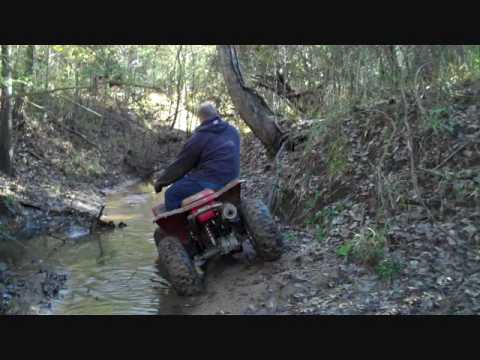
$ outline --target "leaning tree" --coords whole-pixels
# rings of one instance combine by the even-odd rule
[[[265,101],[256,91],[245,84],[240,67],[238,58],[235,47],[231,45],[218,45],[217,48],[224,79],[233,103],[240,116],[264,145],[270,155],[275,155],[281,147],[287,136],[280,128],[276,121],[276,117]]]

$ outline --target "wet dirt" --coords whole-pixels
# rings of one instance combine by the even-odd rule
[[[213,262],[208,266],[206,280],[206,292],[200,296],[179,298],[159,274],[156,264],[157,254],[153,236],[156,225],[152,223],[151,208],[163,200],[163,194],[155,194],[152,185],[141,183],[122,187],[113,192],[107,193],[106,206],[103,220],[113,220],[118,225],[121,221],[128,226],[109,231],[100,231],[90,234],[89,229],[79,226],[73,226],[55,238],[45,236],[30,240],[19,255],[20,260],[16,277],[29,279],[26,284],[37,297],[29,297],[30,309],[21,313],[53,315],[163,315],[172,314],[213,315],[274,313],[279,311],[282,282],[277,274],[281,274],[293,266],[291,252],[286,253],[279,262],[266,263],[240,255],[235,258],[226,257]],[[42,293],[48,292],[48,301],[41,297]],[[68,239],[64,244],[59,238]]]

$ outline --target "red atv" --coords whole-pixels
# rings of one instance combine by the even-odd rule
[[[181,208],[169,212],[165,212],[164,204],[160,204],[152,209],[155,218],[154,222],[159,226],[155,232],[154,238],[159,254],[159,265],[166,272],[167,278],[179,295],[193,295],[202,292],[205,266],[209,260],[220,256],[243,251],[243,244],[248,238],[253,246],[258,257],[267,261],[273,261],[280,258],[282,251],[282,237],[267,207],[259,200],[241,199],[240,193],[242,181],[236,179],[217,192],[207,189],[184,200]]]

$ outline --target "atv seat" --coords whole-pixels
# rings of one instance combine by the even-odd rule
[[[205,189],[200,192],[193,195],[184,199],[181,204],[181,206],[182,208],[187,206],[206,197],[211,195],[215,193],[213,190],[209,189]]]
[[[152,208],[153,213],[155,218],[154,222],[179,214],[186,213],[197,206],[198,206],[197,202],[201,203],[202,200],[208,197],[212,197],[212,200],[220,197],[227,193],[245,181],[237,179],[229,183],[222,189],[216,192],[210,189],[206,189],[198,193],[187,198],[182,201],[181,208],[177,209],[167,212],[165,208],[165,204],[161,203],[158,205]],[[238,196],[239,198],[239,191]]]

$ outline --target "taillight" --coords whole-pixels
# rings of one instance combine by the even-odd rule
[[[197,216],[197,220],[201,223],[205,223],[207,222],[216,216],[216,214],[214,210],[209,210]]]
[[[197,208],[192,209],[191,213],[188,217],[188,221],[194,220],[194,219],[200,223],[204,223],[207,222],[218,215],[218,211],[221,211],[222,203],[214,202],[210,202],[204,206]]]

